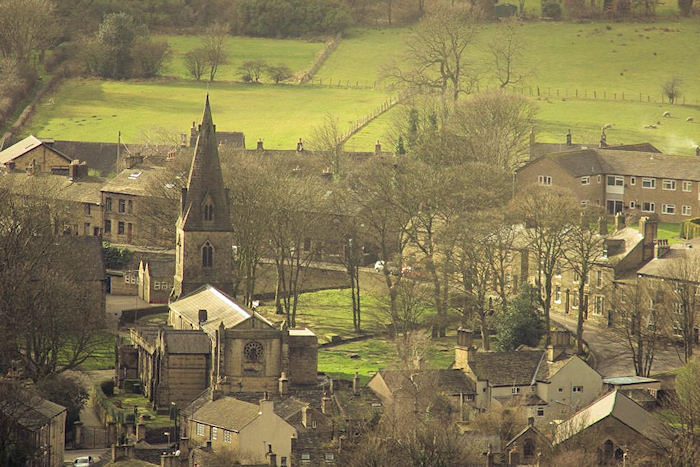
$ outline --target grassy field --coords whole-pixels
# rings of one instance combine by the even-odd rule
[[[324,47],[323,42],[314,42],[299,40],[290,40],[259,38],[237,37],[229,37],[225,43],[225,49],[228,55],[228,63],[221,66],[216,75],[216,79],[222,81],[236,81],[240,80],[238,69],[243,62],[254,60],[263,60],[272,65],[284,64],[290,68],[295,74],[302,73],[310,68],[314,61],[315,57]],[[162,75],[186,79],[192,79],[185,67],[184,56],[188,52],[202,46],[202,40],[200,36],[184,35],[164,35],[154,37],[160,40],[167,40],[173,53]]]
[[[112,369],[114,368],[115,360],[114,346],[115,344],[115,336],[108,332],[104,332],[98,336],[98,342],[97,347],[93,355],[80,365],[79,369],[83,371]]]
[[[260,136],[264,139],[266,148],[293,149],[298,137],[309,138],[314,127],[320,125],[327,113],[339,116],[341,125],[346,125],[378,106],[387,98],[384,94],[376,91],[315,88],[311,87],[232,84],[216,83],[210,87],[203,83],[170,80],[135,82],[122,82],[91,80],[71,80],[64,83],[56,92],[42,100],[36,113],[23,133],[63,139],[89,141],[116,141],[118,131],[122,131],[122,139],[126,142],[138,141],[143,131],[155,128],[164,128],[176,134],[188,131],[192,121],[198,121],[201,117],[205,93],[209,90],[215,123],[220,131],[244,131],[250,147]]]

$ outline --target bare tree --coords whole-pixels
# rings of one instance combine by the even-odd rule
[[[250,60],[242,63],[239,69],[242,78],[245,82],[254,83],[259,83],[260,79],[262,75],[266,70],[268,66],[264,60]]]
[[[319,153],[326,166],[326,170],[330,170],[335,181],[340,179],[342,175],[342,161],[345,154],[344,149],[344,140],[341,132],[338,118],[330,114],[326,114],[322,124],[313,128],[310,146],[313,151]]]
[[[683,81],[682,79],[676,76],[673,76],[663,83],[662,87],[662,91],[664,95],[668,98],[670,103],[672,104],[676,103],[678,99],[681,95],[681,88]]]
[[[54,3],[49,0],[1,0],[0,5],[0,56],[7,58],[14,57],[24,63],[29,63],[32,53],[37,52],[42,54],[47,49],[58,32]]]
[[[577,327],[576,333],[578,354],[583,355],[583,327],[584,319],[587,315],[588,302],[585,298],[586,279],[592,271],[595,264],[603,255],[604,237],[600,235],[597,223],[601,216],[606,215],[598,207],[589,207],[581,210],[579,221],[572,224],[568,232],[563,250],[564,260],[572,271],[579,276],[577,295],[579,303]]]
[[[220,66],[227,63],[227,54],[225,50],[225,41],[228,36],[230,28],[228,24],[217,23],[207,28],[203,43],[204,41],[203,49],[206,50],[207,62],[209,69],[209,80],[213,82],[216,74]]]
[[[198,81],[200,81],[202,76],[206,71],[208,60],[208,55],[207,51],[203,46],[187,52],[184,57],[185,66],[189,74]]]
[[[675,379],[675,387],[676,393],[671,402],[671,411],[675,417],[674,423],[679,429],[672,433],[672,443],[667,443],[664,464],[671,466],[686,466],[697,465],[700,460],[700,436],[697,431],[700,424],[700,362],[692,360],[679,370]]]
[[[547,345],[550,345],[550,311],[551,307],[553,278],[557,271],[557,264],[564,258],[565,243],[578,209],[578,204],[569,190],[548,186],[530,185],[514,200],[514,208],[526,225],[523,235],[529,249],[534,255],[537,262],[537,273],[535,279],[536,285],[539,292],[538,297],[542,307],[547,335]]]
[[[497,38],[491,41],[488,48],[492,58],[493,69],[500,87],[504,88],[510,85],[514,85],[522,82],[526,75],[522,67],[521,61],[525,51],[526,44],[523,37],[518,32],[519,23],[513,19],[499,22]]]

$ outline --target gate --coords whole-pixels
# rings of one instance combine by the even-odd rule
[[[83,427],[81,442],[79,448],[82,449],[96,449],[110,447],[110,444],[108,439],[107,428],[95,427]]]

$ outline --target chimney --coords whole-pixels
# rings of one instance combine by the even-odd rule
[[[196,124],[193,120],[192,125],[192,126],[190,130],[190,137],[189,146],[193,148],[196,146],[196,142],[198,135],[198,130],[196,126]]]
[[[552,362],[556,360],[560,355],[566,351],[570,344],[570,331],[558,329],[551,332],[551,340],[552,344],[547,347],[547,358],[548,362]]]
[[[606,216],[603,216],[598,219],[598,233],[605,236],[608,235],[607,218]]]
[[[301,412],[301,422],[303,426],[307,428],[309,427],[309,423],[308,406],[303,406]]]
[[[468,363],[473,360],[476,349],[473,343],[473,330],[463,328],[459,327],[457,334],[457,343],[455,347],[455,365],[454,367],[458,369],[467,367]]]
[[[262,138],[259,138],[257,142],[256,150],[261,151],[265,150],[264,149],[263,146],[263,142]]]
[[[278,380],[278,392],[282,395],[284,395],[288,393],[288,387],[289,383],[285,372],[282,372],[280,377]]]
[[[358,395],[359,395],[360,386],[360,382],[359,373],[355,372],[353,379],[353,395],[357,396]]]
[[[381,155],[381,145],[380,140],[377,140],[376,144],[375,145],[375,155]]]
[[[329,381],[329,392],[330,394],[334,394],[334,388],[335,384],[333,379],[331,378]]]
[[[654,257],[654,244],[656,240],[658,226],[657,222],[647,217],[642,217],[639,221],[639,231],[643,237],[642,244],[643,242],[642,261],[646,261]]]
[[[207,310],[205,309],[199,309],[198,314],[198,320],[200,324],[205,323],[207,320]]]
[[[654,258],[660,258],[664,256],[669,250],[668,240],[664,239],[658,239],[654,245]]]
[[[527,419],[528,425],[529,427],[533,427],[534,425],[535,418],[533,417],[528,417],[528,421]]]
[[[332,406],[331,405],[332,400],[325,392],[321,400],[321,410],[324,415],[330,415],[331,413]]]
[[[187,137],[186,133],[182,133],[181,135],[180,144],[181,147],[187,147],[188,145]]]
[[[572,137],[571,130],[569,129],[567,130],[566,139],[566,144],[567,146],[571,146],[572,144]]]
[[[303,147],[303,143],[302,138],[299,138],[299,139],[296,146],[296,150],[297,152],[301,152],[304,150]]]
[[[268,395],[266,391],[265,394],[264,398],[259,401],[260,409],[260,413],[265,415],[270,414],[274,412],[274,401],[270,400]]]
[[[695,149],[695,154],[696,156],[700,156],[700,146],[696,146]]]
[[[86,176],[87,176],[88,172],[87,164],[84,162],[81,163],[79,160],[72,160],[69,167],[69,180],[77,180]]]
[[[614,229],[616,232],[621,230],[625,228],[626,227],[625,220],[625,216],[621,213],[616,213],[614,217]]]

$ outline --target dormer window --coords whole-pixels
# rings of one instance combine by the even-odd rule
[[[213,205],[211,202],[207,202],[204,206],[204,220],[207,221],[213,221],[214,213],[213,209]]]
[[[213,265],[213,248],[211,244],[207,241],[202,248],[202,266],[206,268],[211,268]]]

